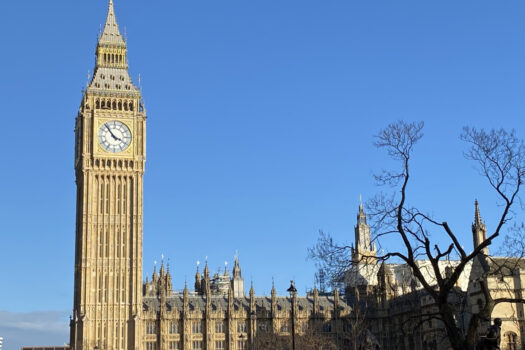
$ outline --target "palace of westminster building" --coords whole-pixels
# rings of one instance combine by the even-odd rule
[[[75,125],[75,168],[77,189],[74,288],[74,305],[70,328],[70,347],[75,350],[198,350],[236,350],[255,349],[257,337],[267,334],[284,339],[291,338],[292,328],[298,336],[311,330],[316,334],[330,339],[341,349],[349,349],[350,324],[354,316],[352,302],[357,291],[361,303],[366,300],[368,311],[366,321],[374,349],[447,349],[446,342],[442,342],[443,328],[439,322],[430,322],[421,327],[406,327],[406,333],[402,328],[406,321],[434,307],[415,282],[410,270],[405,265],[377,264],[359,259],[360,255],[376,255],[363,207],[359,208],[355,233],[356,241],[352,256],[355,269],[348,271],[344,282],[345,292],[321,293],[315,288],[304,297],[292,292],[290,297],[277,296],[273,286],[269,296],[254,296],[253,285],[246,296],[239,260],[236,258],[231,277],[227,270],[211,277],[206,264],[202,276],[197,269],[193,291],[186,286],[182,292],[174,292],[169,268],[164,265],[143,283],[143,178],[146,156],[146,113],[140,91],[133,83],[128,72],[127,45],[119,30],[112,0],[110,0],[106,22],[96,47],[96,64],[93,76],[84,93]],[[525,322],[522,307],[503,306],[494,312],[503,319],[504,341],[508,349],[522,349]],[[472,267],[468,268],[457,287],[473,299],[480,299],[470,284]],[[486,231],[477,206],[473,230],[475,242],[480,242]],[[525,285],[524,272],[518,272],[508,278],[514,285]],[[473,309],[477,303],[469,303],[465,307]],[[284,342],[283,348],[289,348],[289,342]],[[515,292],[521,294],[521,288],[516,287]]]

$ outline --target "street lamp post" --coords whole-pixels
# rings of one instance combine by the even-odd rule
[[[294,281],[292,280],[291,279],[291,284],[287,291],[290,293],[291,301],[291,308],[292,328],[292,350],[295,350],[295,320],[294,303],[296,296],[297,290],[294,285]]]

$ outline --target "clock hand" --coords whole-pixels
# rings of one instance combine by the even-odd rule
[[[114,140],[121,141],[122,141],[122,140],[114,135],[111,130],[108,126],[107,124],[104,124]]]

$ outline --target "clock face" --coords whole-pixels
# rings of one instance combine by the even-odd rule
[[[99,142],[103,149],[109,152],[116,153],[122,152],[128,148],[131,142],[132,137],[129,128],[123,123],[119,121],[109,121],[102,124],[99,129],[98,136]]]

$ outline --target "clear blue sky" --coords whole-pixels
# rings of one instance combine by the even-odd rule
[[[378,192],[370,175],[385,165],[385,157],[372,146],[373,136],[380,128],[397,119],[426,121],[425,135],[416,153],[412,202],[450,222],[469,247],[474,198],[479,198],[482,212],[490,229],[498,209],[491,192],[463,156],[464,145],[457,139],[462,126],[515,128],[524,137],[525,93],[525,1],[418,1],[312,1],[306,0],[222,1],[116,0],[117,18],[122,31],[127,31],[131,71],[135,81],[140,73],[149,116],[147,171],[145,176],[144,271],[149,274],[162,253],[170,260],[175,288],[182,288],[186,278],[192,285],[196,261],[208,257],[211,270],[215,271],[238,252],[247,286],[252,278],[257,294],[269,294],[273,276],[279,293],[284,294],[290,279],[294,278],[301,293],[313,285],[315,265],[306,259],[306,249],[314,244],[320,228],[344,241],[352,242],[359,193],[366,199]],[[1,104],[0,241],[0,310],[12,312],[59,311],[66,315],[72,307],[73,286],[75,189],[73,165],[74,123],[88,69],[93,70],[96,38],[107,11],[107,1],[28,1],[5,2],[0,29],[2,41],[0,99]],[[0,333],[9,331],[0,321]]]

